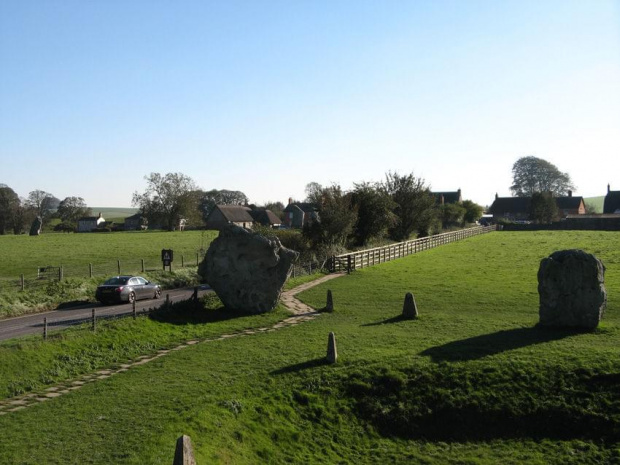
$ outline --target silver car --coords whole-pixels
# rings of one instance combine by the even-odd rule
[[[115,302],[127,302],[132,303],[137,300],[153,298],[158,299],[161,295],[161,288],[158,284],[151,282],[140,276],[118,276],[107,279],[102,285],[97,287],[96,294],[96,299],[103,304],[107,304]]]

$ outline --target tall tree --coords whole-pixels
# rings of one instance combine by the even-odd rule
[[[9,187],[1,183],[0,188],[0,235],[4,235],[7,229],[14,228],[16,220],[17,211],[20,206],[19,196]]]
[[[519,159],[515,162],[512,169],[513,175],[513,185],[509,188],[516,197],[530,197],[537,192],[550,192],[556,196],[563,196],[574,187],[569,175],[560,171],[556,166],[542,159],[532,156],[527,156]]]
[[[380,238],[386,235],[388,228],[393,227],[396,221],[396,217],[393,211],[396,205],[389,195],[379,185],[371,183],[354,184],[354,189],[352,193],[352,203],[357,208],[358,216],[354,231],[354,235],[358,245],[365,245],[371,240],[375,238]]]
[[[41,217],[43,224],[47,222],[51,216],[53,211],[57,210],[60,201],[50,193],[40,190],[35,190],[30,192],[26,201],[26,206],[34,211],[35,215]]]
[[[530,219],[537,223],[548,224],[558,219],[560,215],[556,200],[550,192],[535,192],[532,196],[530,204]]]
[[[318,220],[312,222],[304,228],[303,234],[316,246],[339,247],[345,246],[349,237],[352,232],[357,219],[357,211],[354,207],[351,200],[351,195],[344,193],[339,185],[334,185],[320,190],[320,202],[318,205]]]
[[[436,219],[435,200],[429,188],[421,178],[417,178],[412,174],[404,175],[388,172],[382,187],[395,203],[394,213],[397,219],[393,227],[389,229],[390,237],[395,240],[407,240],[415,232],[423,236],[428,235],[431,226]]]
[[[142,214],[148,218],[150,224],[160,224],[169,230],[174,230],[178,224],[181,218],[185,218],[189,211],[190,206],[188,201],[189,193],[196,190],[195,182],[189,177],[181,173],[168,173],[162,176],[160,173],[152,173],[145,177],[147,184],[146,190],[142,193],[134,192],[132,202],[133,205],[139,207]]]
[[[76,224],[80,218],[91,215],[92,213],[90,208],[88,208],[83,198],[73,196],[66,198],[60,202],[57,211],[58,216],[62,221],[67,223]]]
[[[216,205],[245,205],[249,203],[248,197],[242,191],[226,190],[219,190],[213,189],[203,193],[200,203],[200,208],[202,212],[205,221]]]

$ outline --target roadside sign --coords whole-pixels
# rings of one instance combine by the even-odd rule
[[[170,267],[173,260],[173,250],[171,249],[162,249],[161,254],[163,265],[165,268],[166,266]]]

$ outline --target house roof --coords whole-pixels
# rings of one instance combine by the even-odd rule
[[[578,209],[583,201],[583,197],[579,196],[570,196],[566,197],[556,197],[556,203],[559,209],[565,210],[570,209]]]
[[[608,191],[604,201],[604,205],[603,214],[612,214],[617,212],[620,208],[620,191]]]
[[[130,220],[138,220],[142,219],[143,215],[141,213],[137,213],[135,214],[125,218],[125,221]]]
[[[283,211],[288,213],[289,212],[293,211],[296,207],[300,209],[304,212],[311,212],[316,211],[318,210],[316,206],[312,203],[306,202],[298,202],[294,203],[289,203],[285,209]]]
[[[490,208],[491,212],[496,215],[500,215],[504,213],[521,214],[527,214],[530,210],[531,197],[505,197],[503,198],[496,198]],[[584,198],[580,196],[566,196],[564,197],[557,197],[555,198],[558,208],[562,210],[578,210]]]
[[[269,224],[270,225],[277,225],[282,224],[281,219],[271,211],[266,209],[264,210],[254,210],[249,213],[255,221],[265,225]]]
[[[514,213],[512,214],[521,213],[529,213],[531,198],[529,197],[505,197],[501,198],[497,197],[493,203],[490,208],[491,212],[496,215],[500,215],[504,213]]]
[[[462,196],[460,188],[458,191],[448,192],[432,192],[432,194],[435,198],[436,202],[441,203],[441,197],[443,197],[444,204],[453,203],[457,203],[462,201]]]
[[[101,217],[96,217],[93,216],[89,217],[83,217],[78,219],[78,222],[95,221],[96,221]]]
[[[216,205],[216,208],[220,210],[223,216],[230,222],[240,223],[245,222],[253,222],[254,220],[250,213],[251,211],[250,207],[239,205]]]

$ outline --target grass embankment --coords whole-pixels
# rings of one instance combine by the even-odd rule
[[[336,311],[308,323],[268,333],[200,344],[34,407],[0,416],[0,428],[3,432],[0,463],[170,463],[176,436],[190,434],[200,463],[381,463],[612,463],[620,460],[620,361],[617,356],[620,339],[620,253],[617,233],[538,232],[534,233],[495,233],[444,246],[410,257],[360,271],[305,292],[301,298],[315,307],[323,307],[327,288],[333,291]],[[604,323],[592,333],[537,329],[536,273],[540,259],[559,249],[580,247],[601,257],[607,266],[608,308]],[[184,325],[138,320],[135,325],[161,325],[161,331],[227,331],[221,324],[247,324],[243,319]],[[404,293],[414,291],[421,316],[416,322],[399,319]],[[329,330],[336,332],[340,359],[334,366],[323,364]],[[31,351],[9,346],[11,356],[26,361]],[[123,329],[111,331],[123,346]],[[131,327],[129,331],[142,341],[139,330]]]

